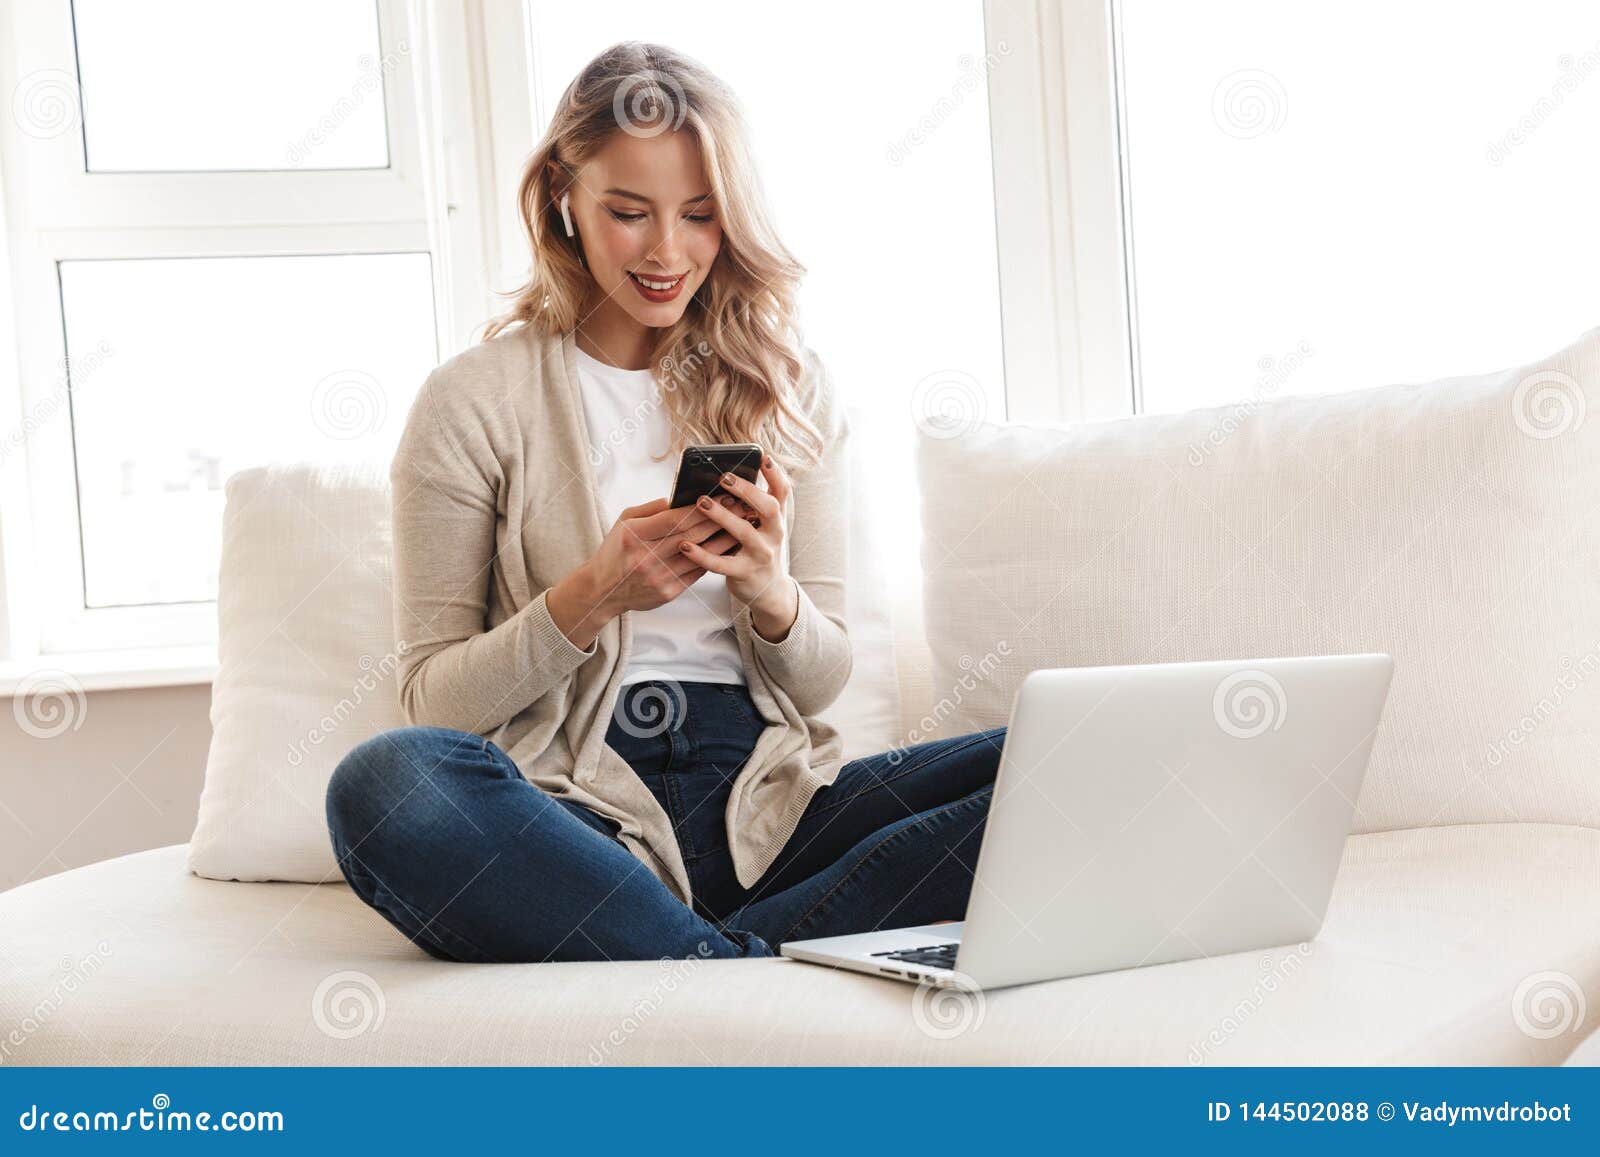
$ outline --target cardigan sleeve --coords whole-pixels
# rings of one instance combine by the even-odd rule
[[[782,686],[801,715],[816,715],[838,699],[851,673],[852,655],[845,614],[848,549],[850,429],[844,408],[821,361],[808,350],[812,388],[808,413],[823,439],[823,456],[816,465],[792,477],[791,512],[787,525],[789,572],[798,587],[798,615],[781,642],[768,641],[751,627],[750,636],[755,658],[770,679]]]
[[[550,618],[545,591],[506,621],[486,631],[489,588],[494,561],[500,467],[483,426],[453,403],[435,371],[418,394],[390,468],[394,571],[393,609],[403,716],[412,724],[488,734],[542,697],[597,651],[598,642],[579,650]]]

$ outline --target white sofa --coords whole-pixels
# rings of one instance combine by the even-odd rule
[[[890,592],[871,561],[870,517],[857,524],[850,595],[858,667],[836,715],[856,751],[1001,723],[1014,686],[1032,666],[1371,650],[1395,655],[1395,683],[1324,929],[1312,943],[963,996],[781,960],[462,966],[431,960],[351,895],[337,880],[316,841],[319,777],[361,735],[396,722],[388,697],[362,699],[327,724],[334,694],[387,648],[381,475],[272,467],[231,479],[223,564],[222,649],[206,795],[194,846],[155,849],[47,878],[0,895],[0,1034],[8,1064],[1561,1064],[1595,1026],[1600,968],[1600,686],[1583,686],[1600,640],[1600,523],[1587,508],[1600,487],[1600,421],[1582,421],[1600,383],[1600,329],[1544,362],[1474,378],[1068,429],[984,427],[922,441],[924,599]],[[313,522],[330,540],[320,560],[301,555]],[[1563,677],[1576,684],[1549,713],[1535,705]],[[1538,724],[1511,744],[1492,739],[1525,717]],[[333,686],[308,687],[307,649]],[[266,614],[292,604],[311,618]]]

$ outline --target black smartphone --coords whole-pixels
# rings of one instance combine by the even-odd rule
[[[727,492],[720,482],[723,473],[731,473],[752,483],[757,483],[764,452],[758,444],[737,444],[690,446],[683,451],[674,481],[670,505],[674,508],[694,504],[702,494],[714,498]]]

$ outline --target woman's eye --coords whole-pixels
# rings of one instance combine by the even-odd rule
[[[609,210],[614,219],[625,222],[635,222],[645,219],[646,213],[631,213],[614,210]],[[686,219],[698,224],[708,224],[715,220],[715,214],[705,214],[699,215],[692,214],[686,215]]]

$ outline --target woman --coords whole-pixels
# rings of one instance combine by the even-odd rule
[[[396,620],[405,726],[364,741],[338,765],[326,798],[331,838],[345,878],[365,901],[433,956],[469,962],[771,956],[783,942],[962,917],[997,768],[1003,727],[844,763],[839,733],[816,716],[840,696],[852,667],[844,610],[847,421],[821,364],[796,338],[794,295],[803,270],[774,234],[733,95],[699,64],[665,48],[624,42],[592,60],[566,91],[522,178],[518,201],[532,252],[532,278],[480,343],[435,369],[419,392],[392,465]],[[760,486],[730,478],[722,501],[670,509],[666,495],[683,445],[733,442],[764,446]]]

